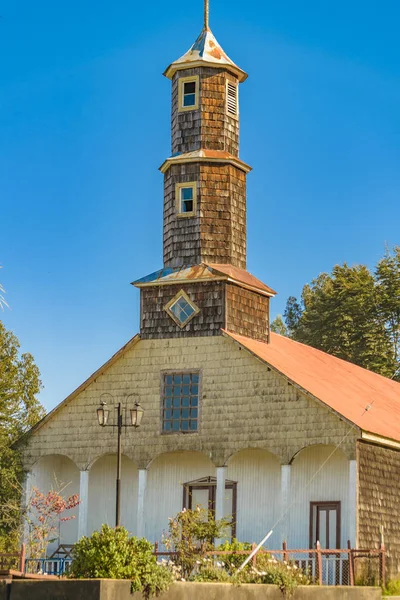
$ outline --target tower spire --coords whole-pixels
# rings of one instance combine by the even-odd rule
[[[209,0],[204,0],[204,29],[208,31],[209,29]]]

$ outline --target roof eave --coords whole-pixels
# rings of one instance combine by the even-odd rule
[[[248,77],[248,74],[237,66],[233,64],[225,63],[219,63],[202,59],[198,60],[179,62],[171,63],[163,73],[164,76],[171,80],[177,71],[199,67],[223,68],[232,73],[238,77],[239,83],[243,83]]]
[[[232,158],[198,156],[194,157],[185,157],[185,154],[180,156],[167,158],[158,169],[162,172],[161,173],[165,174],[171,166],[175,164],[194,163],[199,162],[232,164],[244,172],[248,173],[253,169],[251,167],[239,159],[232,156]]]

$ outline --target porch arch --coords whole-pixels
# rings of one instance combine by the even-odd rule
[[[89,470],[87,531],[89,536],[93,531],[101,529],[103,523],[115,527],[117,454],[105,454],[95,460],[91,465]],[[136,534],[138,483],[138,470],[136,464],[125,455],[122,455],[121,468],[121,524],[132,534]]]
[[[151,462],[148,470],[145,509],[145,518],[146,526],[145,533],[148,540],[161,542],[163,532],[168,530],[169,517],[175,516],[183,508],[183,484],[204,477],[215,477],[216,471],[214,463],[202,453],[194,451],[178,451],[161,454]]]
[[[46,494],[52,490],[60,491],[61,495],[66,498],[79,493],[80,489],[80,474],[77,465],[67,456],[60,454],[49,454],[40,457],[33,465],[30,474],[30,489],[37,488],[41,493]],[[60,543],[71,544],[76,542],[78,534],[78,514],[79,506],[63,514],[62,517],[72,517],[69,521],[59,521],[59,527],[56,541],[49,545],[48,550],[49,555],[57,548]]]
[[[239,541],[254,542],[259,542],[273,526],[279,514],[281,499],[281,467],[279,458],[265,449],[255,448],[249,448],[238,451],[228,459],[226,477],[237,482],[236,531],[236,536]],[[279,547],[280,541],[279,533],[277,529],[268,542],[269,547]]]
[[[323,445],[319,444],[307,446],[297,453],[292,460],[291,477],[291,497],[290,523],[288,545],[293,548],[309,548],[312,530],[310,515],[310,509],[311,503],[335,502],[340,504],[340,547],[347,547],[347,541],[349,537],[349,461],[344,452],[332,445]]]

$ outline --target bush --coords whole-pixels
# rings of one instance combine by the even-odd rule
[[[310,580],[306,574],[294,564],[285,562],[278,561],[266,553],[257,555],[256,566],[251,565],[247,565],[241,572],[236,574],[233,578],[238,584],[243,583],[270,584],[277,585],[286,598],[290,598],[298,585],[310,585]]]
[[[181,568],[182,576],[187,579],[192,573],[196,565],[197,561],[205,556],[208,551],[214,550],[214,539],[222,537],[224,532],[229,524],[229,519],[223,519],[216,521],[213,512],[197,506],[194,510],[188,509],[184,509],[173,518],[169,518],[169,531],[163,541],[168,550],[175,553],[175,564]]]
[[[399,596],[400,594],[400,579],[395,579],[397,580],[392,580],[388,582],[386,588],[383,589],[382,595],[385,596]]]
[[[145,539],[131,538],[124,527],[112,528],[107,525],[103,525],[101,531],[94,532],[91,537],[83,537],[74,546],[72,553],[73,560],[69,572],[69,578],[95,578],[128,579],[132,581],[132,591],[141,591],[146,599],[154,595],[158,595],[167,589],[172,582],[172,574],[166,567],[158,565],[154,555],[152,544]]]
[[[236,554],[237,552],[248,551],[252,551],[252,544],[247,542],[238,542],[235,538],[230,542],[226,542],[222,544],[218,547],[218,551],[232,552],[232,554],[224,555],[220,557],[223,561],[227,567],[229,571],[234,572],[240,567],[247,557],[246,555],[240,555]]]

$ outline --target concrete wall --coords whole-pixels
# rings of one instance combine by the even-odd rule
[[[130,581],[100,580],[22,581],[14,581],[12,581],[10,600],[73,600],[80,598],[87,600],[142,600],[142,594],[130,594]],[[237,588],[230,584],[219,584],[182,583],[174,585],[165,593],[160,596],[160,600],[281,600],[285,598],[276,586],[264,585],[243,585]],[[331,587],[303,586],[296,589],[292,600],[381,600],[381,588],[353,587]]]

